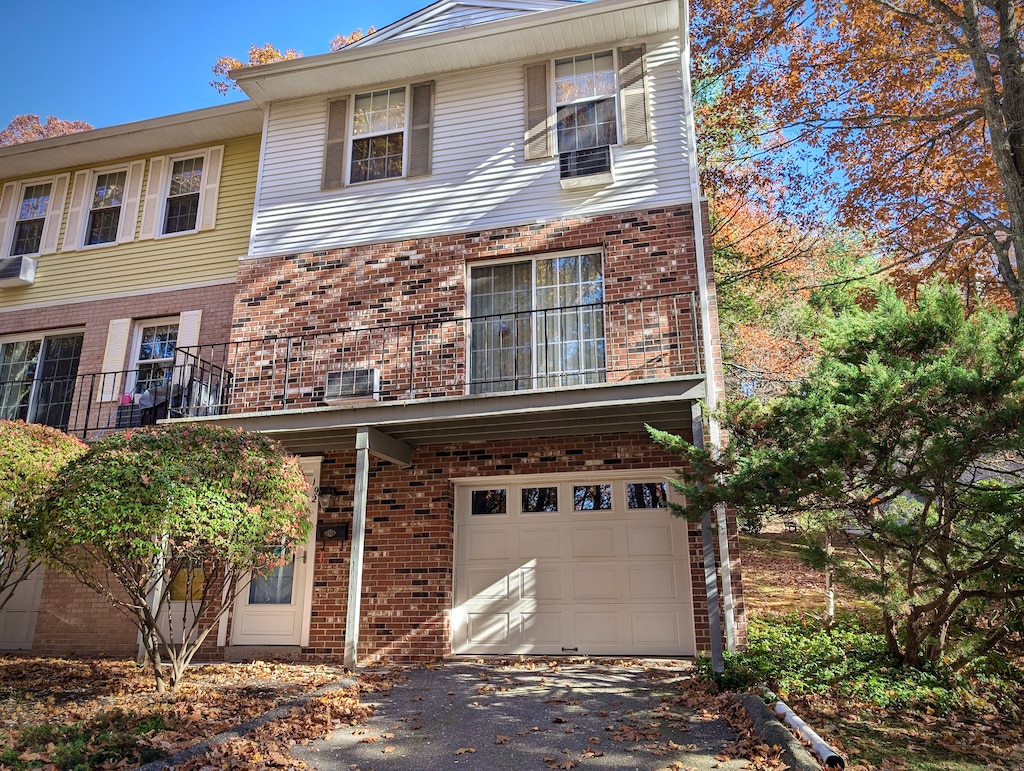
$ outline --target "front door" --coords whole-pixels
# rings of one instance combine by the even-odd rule
[[[310,506],[311,531],[307,543],[298,548],[290,562],[262,575],[252,574],[236,599],[232,629],[232,644],[237,645],[281,645],[296,646],[308,644],[309,626],[312,594],[313,560],[317,512],[317,503],[313,497]],[[299,459],[312,490],[319,487],[320,457]]]

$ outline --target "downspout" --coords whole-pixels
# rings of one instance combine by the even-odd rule
[[[708,270],[704,236],[704,227],[697,157],[697,146],[691,73],[690,24],[689,0],[679,0],[680,27],[681,73],[684,96],[684,142],[687,159],[693,222],[695,255],[700,301],[700,318],[706,388],[705,403],[707,407],[709,440],[713,452],[721,447],[719,426],[714,414],[717,408],[716,369],[713,349]],[[731,558],[728,540],[727,515],[724,506],[718,506],[716,512],[727,645],[730,651],[736,651],[735,609],[731,581]]]

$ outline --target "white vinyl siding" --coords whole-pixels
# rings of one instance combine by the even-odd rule
[[[683,94],[679,71],[679,41],[647,42],[648,81],[653,143],[612,147],[615,184],[583,190],[562,190],[557,157],[540,162],[524,161],[525,68],[522,62],[437,78],[434,96],[431,175],[387,180],[335,190],[322,190],[328,100],[308,99],[271,105],[268,121],[258,210],[250,252],[253,257],[494,228],[567,216],[581,216],[686,202],[690,194],[683,130]]]

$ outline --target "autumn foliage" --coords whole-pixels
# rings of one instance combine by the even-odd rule
[[[186,667],[249,580],[250,571],[266,570],[290,560],[297,546],[305,542],[309,529],[309,488],[296,459],[264,435],[200,424],[178,423],[111,435],[94,444],[89,452],[68,467],[45,500],[30,542],[32,550],[49,566],[72,575],[128,616],[141,632],[159,692],[167,685],[160,665],[164,654],[171,666],[170,687],[176,689]],[[187,610],[171,612],[172,598]]]
[[[837,224],[876,235],[897,280],[912,290],[922,275],[942,273],[969,295],[1004,294],[1024,308],[1024,90],[1018,1],[947,3],[934,0],[853,0],[847,3],[735,0],[701,5],[694,13],[696,82],[710,88],[730,115],[759,117],[745,145],[751,164],[771,163],[803,178],[792,185],[785,174],[776,177],[791,205],[799,202],[805,212],[814,207]]]
[[[269,42],[259,46],[251,43],[247,62],[243,62],[233,56],[220,56],[212,67],[215,77],[210,83],[219,93],[225,94],[238,87],[229,76],[230,71],[244,67],[260,65],[303,57],[302,52],[290,48],[282,51]],[[330,42],[330,51],[336,51],[361,39],[365,36],[361,28],[346,35],[340,33]],[[375,27],[370,28],[366,35],[376,32]]]
[[[67,463],[86,451],[86,446],[77,439],[51,427],[17,421],[0,420],[0,610],[7,603],[18,585],[36,569],[36,562],[30,559],[26,551],[26,538],[33,526],[36,504]]]
[[[50,138],[83,131],[91,130],[93,126],[83,121],[70,121],[49,116],[45,122],[40,122],[39,115],[17,115],[12,119],[7,128],[0,132],[0,146],[6,146]]]

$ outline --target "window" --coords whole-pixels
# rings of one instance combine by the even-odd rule
[[[347,182],[351,184],[402,177],[422,176],[431,173],[431,130],[434,83],[428,82],[407,86],[377,90],[331,101],[328,106],[323,183],[323,189],[340,188]],[[349,158],[346,170],[346,149]]]
[[[617,143],[616,96],[615,75],[612,52],[570,57],[555,61],[556,141],[558,153],[608,146]]]
[[[588,53],[527,65],[525,75],[525,108],[526,112],[525,159],[530,160],[550,157],[556,153],[564,157],[562,162],[584,163],[583,173],[590,173],[588,166],[598,162],[609,163],[608,146],[642,144],[650,142],[646,86],[646,58],[644,46],[633,46],[610,51]]]
[[[406,114],[406,90],[402,87],[355,96],[353,119],[352,162],[350,179],[352,183],[402,176]]]
[[[202,181],[203,157],[197,157],[175,161],[172,167],[169,190],[165,210],[165,220],[163,232],[168,234],[196,230]]]
[[[98,174],[92,197],[87,234],[85,244],[91,245],[115,242],[117,238],[127,173],[123,171]]]
[[[644,482],[642,483],[626,483],[626,490],[627,505],[629,509],[655,509],[668,507],[667,482]]]
[[[612,510],[612,490],[610,484],[589,484],[587,485],[575,485],[573,489],[574,497],[574,510],[579,511],[602,510]]]
[[[522,513],[558,512],[558,487],[524,487],[521,492]]]
[[[473,490],[471,494],[471,513],[475,516],[507,513],[507,489],[493,489]]]
[[[471,355],[470,369],[472,393],[485,393],[604,382],[605,354],[602,262],[600,253],[582,253],[472,267],[470,274]]]
[[[136,375],[134,393],[143,393],[169,384],[172,378],[179,327],[177,319],[165,320],[141,322],[137,328],[132,367]]]
[[[10,252],[11,256],[40,253],[44,227],[50,201],[52,186],[50,182],[25,186],[14,228],[14,237]]]
[[[64,333],[24,339],[0,342],[0,419],[39,423],[65,430],[68,426],[83,339],[83,333]]]
[[[149,180],[143,210],[140,238],[144,239],[192,233],[215,228],[218,200],[219,183],[224,154],[224,146],[218,146],[199,152],[154,158],[150,160]]]

